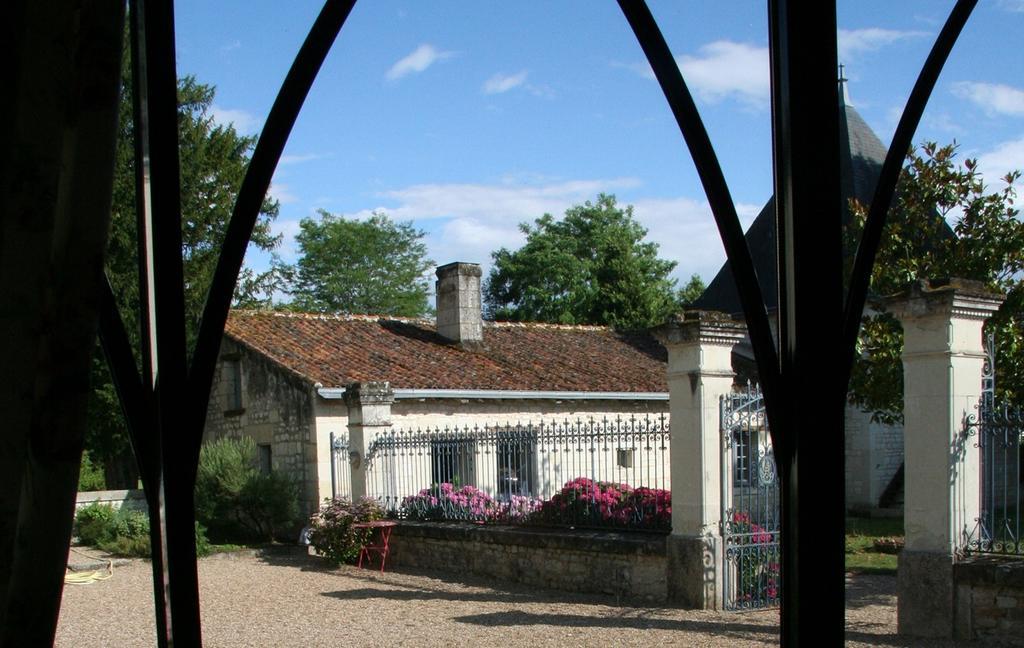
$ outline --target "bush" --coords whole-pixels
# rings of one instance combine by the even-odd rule
[[[73,527],[73,534],[79,538],[79,542],[86,545],[96,546],[107,537],[108,531],[113,521],[116,511],[110,505],[94,503],[81,508],[76,511]]]
[[[271,541],[279,537],[293,537],[298,528],[299,506],[298,502],[299,492],[298,485],[286,475],[276,471],[264,475],[259,471],[258,448],[251,438],[231,439],[225,438],[204,444],[201,450],[196,482],[195,497],[197,519],[208,529],[211,537],[218,542]]]
[[[78,510],[75,521],[75,529],[81,543],[96,547],[110,554],[121,556],[151,558],[150,521],[147,512],[123,507],[116,510],[109,505],[93,504]],[[205,529],[197,521],[196,528],[197,556],[204,556],[210,554],[210,545],[205,533]]]
[[[614,527],[640,529],[667,530],[671,529],[671,491],[642,487],[634,489],[627,484],[595,481],[581,477],[566,483],[560,491],[543,504],[536,519],[544,523],[560,525]]]
[[[405,497],[402,503],[402,511],[407,519],[420,520],[436,520],[457,519],[478,521],[520,523],[527,521],[532,514],[540,509],[541,501],[532,498],[516,495],[512,496],[508,501],[499,501],[472,485],[457,487],[453,484],[445,482],[420,491],[417,495]]]
[[[105,477],[103,468],[93,462],[88,452],[83,452],[80,470],[78,488],[78,492],[98,491],[106,489]]]
[[[374,499],[364,498],[355,503],[344,497],[337,497],[332,500],[326,500],[319,513],[311,518],[309,534],[310,543],[320,555],[335,564],[354,563],[358,558],[360,547],[369,540],[370,530],[358,530],[353,528],[352,524],[382,519],[385,512]]]

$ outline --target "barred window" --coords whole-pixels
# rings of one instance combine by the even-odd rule
[[[225,394],[226,398],[225,409],[231,412],[239,411],[243,409],[242,395],[242,386],[241,363],[239,358],[229,358],[224,360],[223,366],[225,386]]]

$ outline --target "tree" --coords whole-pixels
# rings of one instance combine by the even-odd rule
[[[644,241],[647,231],[633,219],[633,206],[617,207],[615,196],[600,194],[595,203],[588,202],[569,208],[561,221],[546,213],[532,225],[521,223],[519,228],[527,237],[526,243],[515,252],[502,248],[492,254],[494,264],[485,283],[484,298],[488,316],[494,319],[550,322],[568,324],[603,324],[625,329],[646,327],[661,323],[677,308],[676,281],[668,276],[677,264],[658,258],[658,244]]]
[[[291,282],[292,308],[316,312],[341,312],[413,317],[423,316],[430,311],[428,302],[429,288],[427,272],[434,262],[426,257],[426,247],[422,240],[424,232],[414,228],[411,222],[394,222],[384,214],[375,213],[367,220],[348,219],[320,209],[318,218],[303,218],[296,239],[302,252],[297,264],[287,269]]]
[[[178,118],[181,177],[182,226],[187,340],[191,349],[198,331],[198,324],[239,188],[244,177],[256,138],[240,135],[233,127],[216,124],[210,112],[216,90],[190,76],[178,80]],[[126,60],[123,71],[110,232],[106,260],[106,271],[121,309],[126,328],[137,349],[139,340],[139,300],[132,105],[129,64]],[[86,439],[86,447],[92,459],[103,462],[109,487],[135,487],[135,463],[117,397],[102,354],[97,352],[93,364],[92,379],[93,391],[89,406],[89,428]],[[250,243],[263,250],[273,249],[281,239],[270,234],[270,222],[278,214],[278,202],[266,199]],[[243,271],[252,286],[259,285],[260,274]],[[252,299],[252,295],[238,294],[239,300]]]
[[[1020,276],[1024,266],[1024,225],[1017,217],[1014,182],[1021,176],[1016,170],[1003,178],[1005,188],[988,193],[975,159],[965,159],[961,166],[955,163],[957,144],[942,146],[929,142],[908,154],[907,164],[902,173],[872,275],[871,290],[876,295],[895,294],[917,279],[936,279],[954,276],[983,282],[992,290],[1007,293],[1007,300],[985,328],[995,334],[999,355],[997,390],[1015,402],[1024,402],[1024,337],[1021,324],[1024,319],[1024,282]],[[901,360],[902,328],[889,313],[868,314],[863,320],[857,359],[851,380],[850,400],[873,413],[877,420],[892,422],[901,419],[903,386]],[[848,244],[859,239],[868,210],[860,204],[852,204],[852,227],[848,228]],[[956,219],[951,232],[945,223]]]
[[[681,310],[687,308],[703,294],[706,289],[706,285],[698,274],[692,274],[686,285],[678,291],[677,299],[678,303],[678,309]]]

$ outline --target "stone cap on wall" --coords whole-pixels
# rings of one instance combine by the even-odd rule
[[[1004,294],[991,291],[983,282],[954,277],[937,279],[920,279],[910,284],[901,292],[887,297],[881,302],[887,310],[900,319],[911,319],[924,317],[945,316],[963,319],[986,319],[999,308],[1005,298]]]
[[[666,323],[650,331],[664,345],[676,344],[699,343],[733,346],[746,336],[747,330],[745,323],[741,320],[723,312],[702,310],[690,310],[672,315]]]
[[[346,387],[343,398],[348,407],[358,407],[364,405],[391,405],[394,401],[394,392],[388,381],[369,381],[352,383]]]

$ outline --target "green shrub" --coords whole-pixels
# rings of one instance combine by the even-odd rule
[[[209,534],[217,543],[243,541],[269,541],[279,537],[293,537],[298,527],[299,503],[299,486],[285,475],[276,471],[265,474],[260,473],[257,446],[251,438],[233,439],[224,438],[204,444],[201,450],[196,483],[195,498],[197,519],[209,530]]]
[[[92,503],[77,510],[73,526],[73,532],[79,539],[80,543],[92,546],[96,546],[102,541],[108,538],[109,530],[116,512],[109,504]]]
[[[355,503],[344,497],[338,497],[331,500],[326,500],[318,514],[311,518],[309,536],[310,542],[320,555],[335,564],[354,563],[358,557],[360,547],[369,540],[370,530],[356,530],[352,525],[356,523],[376,520],[384,518],[384,510],[374,499],[364,498]]]
[[[79,492],[97,491],[106,489],[105,477],[103,468],[93,462],[88,452],[83,452],[80,470],[78,488]]]
[[[147,512],[123,507],[116,510],[109,505],[93,504],[78,510],[75,521],[75,527],[81,543],[96,547],[110,554],[121,556],[147,558],[151,557],[150,520]],[[210,554],[210,544],[203,526],[196,522],[196,538],[197,556],[205,556]]]

